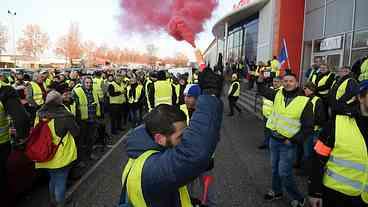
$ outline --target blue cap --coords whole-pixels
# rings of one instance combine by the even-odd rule
[[[201,89],[199,85],[197,84],[188,84],[185,89],[184,91],[184,95],[186,96],[190,96],[197,97],[201,95]]]
[[[359,94],[363,94],[364,92],[368,90],[368,80],[366,80],[362,81],[359,85]]]

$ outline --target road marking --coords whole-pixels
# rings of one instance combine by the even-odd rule
[[[93,165],[93,167],[89,170],[74,184],[70,187],[66,193],[66,200],[70,198],[72,195],[87,178],[103,163],[110,155],[122,142],[122,141],[126,139],[127,135],[130,131],[130,129],[126,134],[125,133],[119,141],[115,144],[113,146],[97,163]]]

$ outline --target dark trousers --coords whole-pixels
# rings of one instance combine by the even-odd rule
[[[134,103],[129,105],[129,115],[131,122],[133,126],[134,127],[138,126],[140,123],[141,122],[140,107],[137,103]]]
[[[256,76],[251,75],[249,78],[248,84],[248,88],[249,90],[253,89],[256,79]]]
[[[7,189],[7,162],[11,151],[11,147],[10,142],[5,142],[7,143],[0,144],[0,195],[6,195]],[[8,198],[6,197],[8,196],[4,196],[4,199]],[[5,202],[6,204],[6,199]]]
[[[241,109],[236,103],[239,97],[231,96],[228,97],[230,112],[230,114],[233,114],[234,112],[234,108],[239,112],[241,112]]]
[[[78,158],[79,161],[84,161],[88,159],[91,156],[92,152],[93,145],[95,144],[97,135],[97,127],[98,125],[96,121],[90,121],[84,120],[86,121],[79,121],[78,123],[80,127],[80,134],[79,138],[77,142],[77,147],[79,155]]]
[[[123,103],[122,106],[122,110],[121,108],[122,112],[123,124],[126,125],[128,121],[129,109],[128,103]]]
[[[323,207],[343,207],[347,206],[352,207],[367,207],[368,205],[368,204],[364,203],[361,198],[360,196],[349,196],[325,187],[324,189],[323,200]]]
[[[117,131],[118,130],[122,128],[122,123],[123,108],[122,104],[110,104],[109,107],[110,114],[111,120],[111,133],[116,133]]]

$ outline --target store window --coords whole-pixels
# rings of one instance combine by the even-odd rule
[[[368,47],[368,30],[364,31],[356,32],[354,36],[353,47],[354,48],[363,48]]]
[[[349,65],[350,63],[350,57],[351,43],[352,33],[347,33],[346,35],[345,48],[344,52],[343,65]]]
[[[351,63],[353,64],[358,60],[361,58],[362,58],[368,55],[368,49],[364,49],[362,50],[353,50],[352,53],[352,59]]]

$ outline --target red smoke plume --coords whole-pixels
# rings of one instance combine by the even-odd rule
[[[218,0],[121,0],[120,5],[123,11],[120,20],[124,29],[127,30],[139,32],[148,32],[165,30],[178,41],[184,40],[191,44],[195,48],[195,36],[202,31],[204,22],[211,17],[212,13],[218,4]]]

